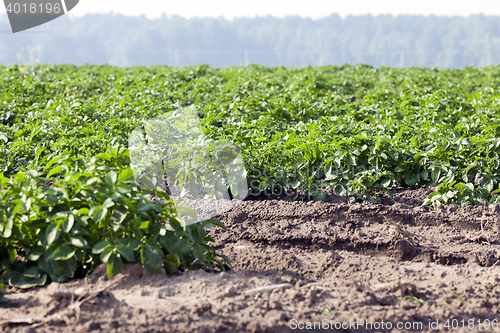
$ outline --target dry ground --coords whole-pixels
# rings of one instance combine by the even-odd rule
[[[500,332],[500,237],[494,229],[500,230],[500,205],[491,208],[447,206],[435,210],[421,206],[430,190],[396,191],[392,200],[385,196],[378,204],[348,203],[346,198],[330,196],[326,202],[246,201],[236,209],[219,217],[230,231],[215,230],[211,233],[215,240],[217,249],[231,258],[233,270],[229,272],[203,271],[188,272],[171,277],[150,274],[137,265],[126,265],[120,275],[107,282],[104,269],[98,269],[90,277],[61,285],[53,283],[45,287],[26,291],[8,289],[9,309],[0,309],[0,331],[11,332],[292,332],[300,331],[387,332],[477,332]]]

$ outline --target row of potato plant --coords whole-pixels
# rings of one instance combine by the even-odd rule
[[[47,277],[57,282],[87,273],[100,262],[107,262],[110,276],[117,273],[122,262],[141,262],[151,270],[189,267],[195,258],[201,263],[227,267],[227,260],[211,249],[205,228],[219,224],[215,220],[182,228],[166,193],[156,192],[165,202],[153,202],[134,183],[127,155],[128,135],[145,121],[189,105],[197,109],[206,137],[214,142],[235,144],[241,148],[248,173],[248,189],[254,194],[265,193],[272,197],[285,188],[323,200],[327,188],[356,199],[368,199],[378,191],[389,191],[395,185],[406,187],[438,187],[426,202],[431,205],[446,203],[489,204],[498,203],[500,176],[500,67],[451,69],[441,68],[394,68],[351,65],[293,69],[256,66],[215,68],[204,65],[181,68],[161,66],[121,68],[106,65],[98,66],[44,65],[27,72],[17,65],[0,67],[0,171],[2,175],[0,226],[0,259],[4,282],[24,286],[43,283]]]
[[[3,274],[3,280],[11,285],[24,288],[45,284],[49,277],[51,281],[64,282],[76,276],[85,276],[101,263],[106,263],[108,277],[112,277],[120,272],[123,263],[140,263],[151,272],[158,273],[162,268],[170,275],[178,269],[192,269],[192,264],[217,266],[223,270],[228,268],[229,261],[226,257],[215,252],[208,244],[214,240],[207,236],[205,228],[224,227],[218,220],[209,220],[186,226],[178,216],[173,202],[164,191],[154,191],[157,197],[167,199],[153,201],[147,191],[139,189],[136,184],[126,148],[114,147],[88,160],[72,158],[68,156],[51,159],[46,165],[47,175],[35,171],[20,172],[11,177],[0,176],[0,268]]]

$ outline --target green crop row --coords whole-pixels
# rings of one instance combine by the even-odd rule
[[[304,189],[312,194],[322,194],[318,189],[332,187],[340,194],[372,195],[374,191],[386,189],[397,183],[402,186],[435,186],[453,183],[467,185],[471,195],[462,196],[463,191],[455,190],[433,196],[432,203],[458,201],[473,203],[497,202],[494,191],[498,189],[500,122],[498,90],[500,67],[452,69],[409,68],[405,69],[379,68],[363,65],[295,69],[258,67],[216,69],[205,66],[186,68],[150,67],[119,68],[108,66],[48,66],[39,66],[31,76],[14,66],[1,68],[0,85],[2,93],[0,101],[0,170],[9,175],[28,170],[44,170],[47,159],[67,155],[90,158],[116,144],[127,146],[128,134],[144,121],[188,105],[197,107],[207,138],[219,142],[231,142],[242,148],[249,174],[249,185],[253,193],[271,189],[276,192],[284,188]]]
[[[157,197],[167,199],[152,201],[150,195],[137,187],[126,148],[115,147],[90,159],[76,159],[70,156],[52,159],[46,163],[45,175],[36,171],[20,172],[10,178],[0,175],[0,268],[4,281],[22,289],[45,284],[48,277],[52,281],[63,282],[78,276],[85,276],[101,263],[106,263],[108,278],[120,272],[123,263],[140,263],[151,272],[158,272],[163,268],[169,275],[178,269],[191,269],[193,260],[197,259],[199,264],[215,265],[224,270],[228,268],[229,259],[215,252],[208,244],[214,240],[207,236],[205,229],[223,225],[218,220],[206,220],[194,225],[185,226],[167,194],[161,190],[154,191]]]

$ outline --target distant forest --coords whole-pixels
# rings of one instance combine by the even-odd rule
[[[410,16],[351,16],[344,18],[334,15],[318,20],[296,17],[276,18],[272,17],[242,18],[231,20],[220,18],[198,18],[190,19],[166,16],[153,20],[143,17],[131,17],[109,14],[93,14],[78,18],[70,18],[66,16],[26,32],[12,34],[6,13],[0,16],[0,64],[22,63],[28,59],[25,50],[22,62],[18,57],[22,47],[41,47],[40,59],[42,63],[98,64],[107,63],[120,66],[153,65],[185,66],[203,63],[218,67],[252,64],[275,66],[297,67],[336,64],[350,64],[363,63],[375,66],[407,67],[412,66],[444,67],[485,66],[500,64],[500,17],[479,15],[464,17]]]

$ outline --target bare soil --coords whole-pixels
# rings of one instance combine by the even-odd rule
[[[500,230],[500,207],[444,206],[433,209],[421,205],[431,190],[396,190],[393,198],[381,197],[378,203],[349,203],[347,198],[330,195],[326,202],[289,202],[281,200],[249,200],[218,218],[229,228],[228,233],[219,228],[211,232],[216,248],[231,259],[233,270],[229,272],[202,270],[182,273],[172,277],[151,274],[137,265],[125,265],[120,275],[108,281],[102,266],[89,277],[62,285],[52,283],[45,287],[25,291],[8,289],[9,308],[0,310],[0,332],[287,332],[302,331],[377,332],[500,332],[500,238],[496,230]]]

